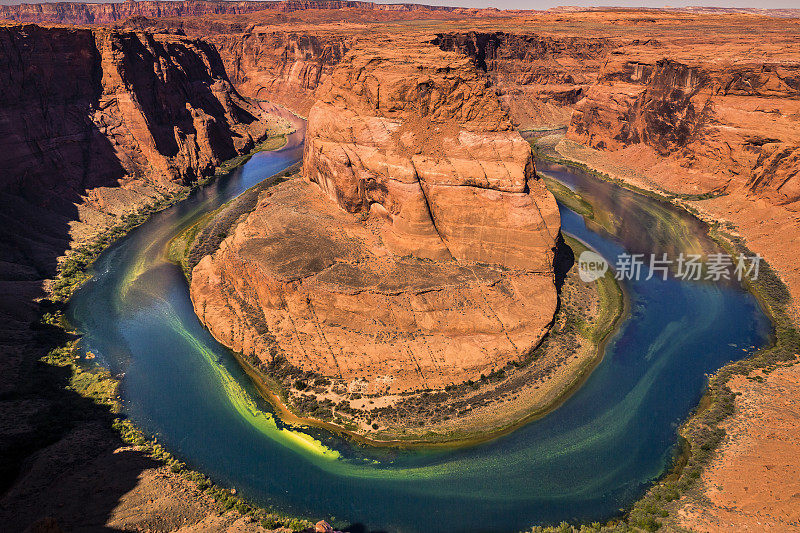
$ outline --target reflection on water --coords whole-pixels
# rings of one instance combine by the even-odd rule
[[[539,161],[537,165],[537,172],[554,178],[585,198],[589,198],[594,208],[595,218],[585,221],[593,231],[603,234],[621,243],[627,252],[660,255],[665,253],[670,257],[677,257],[680,252],[701,254],[705,255],[721,251],[709,237],[707,224],[694,217],[686,216],[684,211],[668,203],[647,199],[643,195],[595,178],[582,170],[554,163]]]
[[[109,249],[96,263],[97,276],[71,300],[70,319],[84,333],[83,344],[115,372],[125,372],[123,391],[126,411],[137,424],[153,434],[190,465],[259,502],[293,512],[367,524],[367,528],[409,532],[454,531],[516,531],[537,523],[604,519],[633,502],[669,462],[676,440],[676,427],[700,397],[706,374],[765,341],[769,325],[752,297],[737,287],[657,279],[625,282],[632,301],[632,314],[608,346],[606,357],[578,392],[553,413],[493,442],[460,450],[406,451],[364,448],[321,431],[285,427],[271,412],[227,350],[213,340],[194,315],[181,271],[163,259],[163,250],[170,238],[193,220],[300,158],[301,132],[281,152],[258,154],[243,168],[152,219]],[[587,227],[580,216],[562,207],[563,229],[586,242],[608,259],[622,252],[677,252],[714,245],[700,236],[700,224],[651,200],[565,168],[544,169],[588,197],[596,213],[608,212],[609,223]]]

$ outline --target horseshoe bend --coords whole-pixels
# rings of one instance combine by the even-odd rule
[[[535,173],[529,144],[516,132],[487,83],[475,72],[467,58],[429,46],[423,48],[386,42],[351,50],[321,89],[308,117],[302,176],[266,190],[255,208],[213,254],[205,256],[192,271],[191,295],[199,316],[221,342],[269,367],[285,360],[292,367],[312,372],[294,376],[301,384],[298,399],[314,393],[307,381],[335,381],[316,394],[333,396],[335,404],[370,392],[386,394],[436,389],[477,380],[520,360],[543,339],[556,309],[553,263],[560,223],[555,200]],[[268,330],[259,334],[260,323]]]
[[[558,8],[530,11],[353,2],[145,1],[0,5],[0,251],[0,306],[5,354],[0,359],[0,523],[1,530],[250,531],[798,531],[798,288],[798,147],[800,27],[797,10],[718,8]],[[695,278],[686,275],[687,256],[700,258]]]

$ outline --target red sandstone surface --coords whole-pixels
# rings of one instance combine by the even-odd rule
[[[230,84],[217,50],[202,41],[170,35],[147,35],[103,29],[92,30],[25,26],[0,26],[0,68],[5,73],[0,82],[3,104],[0,108],[0,190],[6,199],[0,245],[7,274],[0,283],[5,294],[34,293],[42,278],[52,276],[58,258],[72,239],[81,243],[116,222],[120,216],[144,204],[178,191],[181,187],[210,174],[223,161],[247,151],[282,123],[252,102],[240,96]],[[12,306],[3,310],[18,321],[27,317],[12,298],[2,300]]]
[[[184,0],[178,1],[144,0],[113,3],[88,3],[66,2],[36,4],[4,5],[0,6],[0,19],[19,22],[43,22],[73,24],[108,24],[134,17],[177,17],[242,14],[265,11],[292,12],[313,9],[335,10],[339,11],[355,8],[379,12],[401,13],[419,11],[429,12],[460,13],[481,10],[466,10],[462,8],[403,3],[393,4],[382,4],[352,0],[330,0],[312,1],[308,0],[242,1],[226,1]]]
[[[778,369],[765,376],[760,372],[748,378],[738,377],[730,382],[732,390],[738,394],[736,415],[724,423],[726,436],[717,456],[702,477],[703,494],[709,499],[706,503],[693,501],[678,507],[678,523],[697,531],[775,531],[800,532],[800,442],[794,436],[800,423],[800,374],[795,367]]]

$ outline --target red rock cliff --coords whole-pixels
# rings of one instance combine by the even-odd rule
[[[28,25],[0,27],[0,119],[0,193],[3,201],[2,254],[8,270],[8,290],[38,287],[41,279],[53,275],[56,259],[75,241],[85,240],[116,221],[116,217],[136,207],[177,190],[180,186],[212,172],[220,162],[252,148],[274,122],[261,109],[238,95],[229,82],[216,49],[200,41],[170,36],[98,30],[51,28]]]
[[[315,101],[314,92],[321,83],[330,76],[334,66],[339,63],[354,41],[352,37],[334,33],[310,33],[277,31],[214,36],[209,39],[218,49],[230,78],[239,91],[250,97],[278,102],[305,116]]]
[[[442,33],[437,35],[434,44],[447,51],[458,51],[472,58],[476,66],[488,73],[499,92],[501,102],[509,111],[514,124],[521,128],[538,127],[554,127],[569,123],[573,105],[583,97],[587,89],[596,82],[601,63],[613,45],[607,38],[555,37],[532,34],[499,32],[485,33],[475,31],[462,33]]]
[[[243,14],[266,10],[289,12],[310,9],[320,9],[335,10],[349,8],[356,8],[380,11],[412,11],[419,10],[452,11],[458,8],[412,4],[380,4],[350,0],[320,0],[256,1],[220,1],[186,0],[177,1],[144,0],[113,3],[79,3],[69,2],[11,5],[0,5],[0,19],[21,22],[45,22],[69,24],[108,24],[134,17],[175,17],[230,14]]]
[[[696,192],[702,193],[715,188],[744,189],[779,204],[792,204],[800,201],[800,121],[800,70],[796,65],[745,62],[723,65],[709,61],[649,60],[643,53],[638,60],[621,55],[607,62],[597,83],[577,106],[568,131],[568,137],[598,149],[617,150],[641,143],[651,148],[660,156],[707,176]]]

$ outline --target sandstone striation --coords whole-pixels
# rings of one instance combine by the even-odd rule
[[[353,392],[393,392],[442,387],[484,375],[520,357],[540,340],[555,311],[556,296],[551,276],[522,271],[509,271],[498,266],[450,261],[435,262],[393,255],[369,227],[331,202],[316,185],[297,179],[274,187],[213,255],[205,256],[192,272],[191,295],[196,311],[218,340],[235,350],[269,364],[278,355],[296,367],[343,381]]]
[[[742,189],[778,204],[795,204],[800,198],[800,179],[798,163],[800,156],[800,134],[797,127],[800,110],[800,71],[796,65],[765,62],[720,65],[707,61],[671,59],[646,60],[647,47],[606,63],[597,84],[589,90],[572,117],[568,137],[598,149],[614,151],[638,144],[652,148],[658,156],[673,161],[682,167],[702,173],[703,177],[685,184],[688,192],[703,193],[719,188]]]
[[[359,46],[348,54],[317,94],[319,98],[309,116],[303,174],[310,183],[297,180],[277,187],[213,254],[204,258],[193,270],[191,292],[197,314],[222,343],[268,363],[280,355],[296,367],[334,378],[369,392],[428,389],[478,378],[523,357],[541,339],[554,315],[553,257],[560,221],[556,202],[535,175],[529,146],[512,127],[487,79],[474,70],[467,58],[429,46],[421,51],[407,46],[395,54],[383,46]]]
[[[304,159],[304,176],[316,183],[346,211],[385,220],[381,233],[392,252],[439,260],[449,259],[479,261],[540,272],[552,272],[552,250],[560,222],[555,201],[535,175],[529,146],[513,128],[487,79],[476,72],[465,58],[427,46],[420,51],[409,47],[392,56],[378,48],[364,47],[349,56],[333,74],[329,83],[318,91],[319,100],[311,110]]]
[[[258,99],[281,103],[306,117],[316,99],[314,93],[318,86],[329,77],[332,71],[352,45],[353,37],[334,33],[320,33],[271,31],[265,32],[214,36],[210,39],[219,51],[230,80],[242,94]]]
[[[336,0],[230,1],[184,0],[180,1],[144,0],[115,3],[89,3],[69,2],[11,5],[0,5],[0,19],[21,22],[42,22],[72,24],[109,24],[132,17],[177,17],[234,14],[244,14],[266,10],[284,12],[312,9],[339,10],[351,8],[396,12],[423,10],[428,11],[455,11],[461,8],[412,4],[379,4],[354,0]]]

